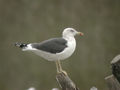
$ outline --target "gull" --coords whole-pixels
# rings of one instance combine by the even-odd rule
[[[54,38],[49,39],[41,42],[39,43],[31,43],[27,44],[23,43],[15,43],[15,47],[16,46],[22,49],[22,51],[30,51],[45,59],[49,61],[54,61],[56,63],[57,73],[61,73],[62,72],[66,74],[66,73],[62,68],[60,62],[62,60],[64,60],[68,58],[74,53],[76,46],[76,41],[74,37],[74,36],[79,35],[79,36],[83,36],[83,33],[81,32],[76,31],[74,28],[65,28],[62,33],[62,37]]]

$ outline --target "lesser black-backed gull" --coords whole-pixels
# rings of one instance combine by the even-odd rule
[[[71,56],[75,50],[76,46],[76,41],[74,37],[76,35],[81,35],[82,37],[83,33],[81,32],[79,32],[72,28],[68,28],[64,29],[64,30],[62,34],[62,37],[58,38],[54,38],[46,40],[40,43],[32,43],[28,44],[20,43],[15,43],[15,46],[17,46],[21,48],[22,48],[23,51],[31,51],[40,56],[49,61],[54,61],[56,62],[57,72],[60,73],[58,72],[63,72],[60,62],[60,60],[63,60]]]

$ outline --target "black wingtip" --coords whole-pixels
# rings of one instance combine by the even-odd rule
[[[15,44],[14,42],[14,46],[20,46],[20,43],[16,42]]]
[[[14,44],[17,48],[18,47],[22,48],[27,46],[27,44],[17,42]]]

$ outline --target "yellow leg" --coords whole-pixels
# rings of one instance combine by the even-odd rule
[[[57,73],[60,73],[58,61],[55,61],[57,70]]]
[[[65,74],[66,75],[68,74],[63,70],[61,65],[60,60],[56,60],[58,61],[55,61],[57,70],[57,73],[61,73],[61,72]]]
[[[62,67],[60,61],[61,60],[57,60],[60,72],[64,71],[62,69]]]

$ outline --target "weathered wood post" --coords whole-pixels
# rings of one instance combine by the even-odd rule
[[[112,68],[112,75],[109,76],[105,78],[106,81],[108,85],[109,89],[110,90],[120,90],[120,55],[116,56],[111,62]]]
[[[62,90],[79,90],[79,89],[75,84],[69,77],[69,76],[61,72],[62,73],[58,73],[56,76],[57,81]]]
[[[115,77],[116,77],[120,84],[120,55],[116,56],[111,62],[112,68],[112,72]]]

